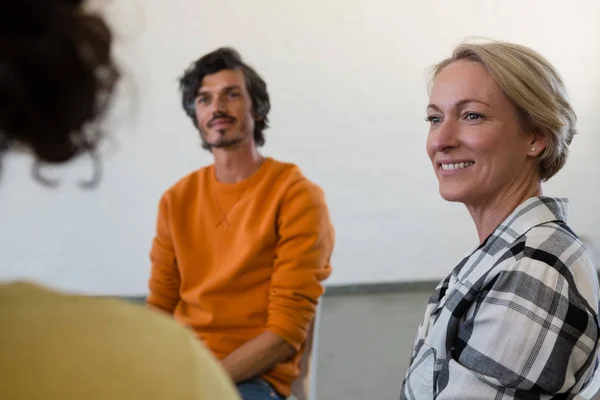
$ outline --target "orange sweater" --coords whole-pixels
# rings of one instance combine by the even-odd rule
[[[324,196],[320,188],[305,178],[296,166],[266,158],[258,171],[245,181],[234,184],[219,183],[214,176],[214,166],[203,168],[187,176],[166,191],[160,202],[156,234],[151,251],[152,271],[149,283],[150,292],[148,303],[174,315],[177,320],[193,329],[201,340],[221,359],[266,330],[270,330],[291,344],[298,352],[292,360],[278,365],[264,376],[282,395],[289,397],[292,383],[298,375],[298,362],[303,350],[303,344],[319,298],[325,292],[322,283],[331,273],[330,261],[334,240],[334,234]]]

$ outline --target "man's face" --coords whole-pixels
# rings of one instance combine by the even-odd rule
[[[197,123],[203,142],[210,148],[225,148],[234,147],[247,140],[253,140],[253,135],[255,120],[252,111],[252,102],[246,86],[245,78],[242,71],[227,69],[205,76],[199,89],[195,104]]]

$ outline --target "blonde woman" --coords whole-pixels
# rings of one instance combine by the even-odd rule
[[[560,171],[567,159],[569,145],[575,133],[576,116],[568,100],[562,80],[550,63],[531,49],[510,42],[461,43],[450,57],[435,66],[427,113],[430,129],[426,147],[439,183],[440,194],[445,200],[464,204],[473,218],[480,244],[458,264],[436,289],[427,306],[424,323],[419,327],[410,365],[402,387],[401,399],[534,399],[573,398],[587,383],[597,367],[599,291],[596,268],[588,251],[567,223],[568,200],[543,196],[542,184]]]

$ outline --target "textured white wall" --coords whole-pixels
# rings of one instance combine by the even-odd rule
[[[563,74],[579,117],[580,136],[575,138],[567,167],[546,186],[546,194],[570,197],[572,202],[571,225],[593,242],[600,243],[599,223],[597,154],[600,101],[600,1],[588,0],[566,3],[562,0],[452,0],[393,1],[389,0],[306,0],[299,2],[268,0],[174,1],[138,0],[127,2],[110,2],[108,11],[118,30],[118,56],[128,77],[111,125],[116,138],[106,153],[104,182],[93,192],[80,191],[75,185],[78,179],[89,174],[89,163],[84,159],[49,173],[62,178],[62,187],[50,191],[29,180],[29,158],[15,155],[6,160],[0,193],[0,278],[29,277],[66,290],[111,294],[144,294],[149,270],[148,253],[153,233],[157,202],[162,192],[182,175],[211,161],[209,154],[200,149],[196,132],[179,107],[176,79],[191,61],[218,46],[233,45],[267,80],[272,98],[271,126],[264,154],[300,164],[306,174],[324,187],[338,233],[331,284],[441,279],[476,242],[474,227],[462,205],[444,203],[438,196],[437,185],[424,150],[427,128],[424,118],[427,101],[425,81],[427,67],[450,54],[452,47],[465,37],[479,35],[522,43],[541,51]]]

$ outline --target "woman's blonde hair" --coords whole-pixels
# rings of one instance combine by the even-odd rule
[[[546,181],[556,174],[565,164],[568,154],[568,148],[576,131],[576,115],[570,104],[562,78],[550,63],[538,53],[527,47],[512,43],[493,41],[487,41],[482,43],[464,42],[456,47],[452,56],[433,66],[433,81],[444,68],[455,61],[463,60],[477,62],[484,66],[505,94],[515,105],[518,111],[521,124],[526,130],[543,134],[546,139],[546,149],[538,156],[538,168],[541,180]]]

